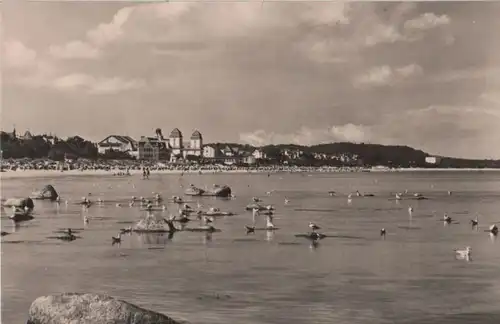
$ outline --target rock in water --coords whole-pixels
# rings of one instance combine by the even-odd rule
[[[29,198],[10,198],[3,202],[3,206],[8,207],[13,207],[13,206],[17,207],[21,209],[24,209],[24,207],[28,207],[31,210],[35,209],[34,208],[34,203],[32,199],[28,197]]]
[[[180,323],[165,315],[141,308],[132,304],[111,297],[106,295],[75,293],[64,293],[61,294],[39,297],[32,303],[29,312],[29,318],[26,324],[116,324],[180,324]]]
[[[42,190],[34,191],[31,196],[32,199],[49,200],[53,201],[57,200],[58,196],[58,194],[54,187],[51,185],[46,185]]]
[[[133,229],[135,230],[142,231],[168,231],[168,226],[166,221],[162,218],[158,217],[153,214],[148,214],[145,218],[141,220],[136,223]]]

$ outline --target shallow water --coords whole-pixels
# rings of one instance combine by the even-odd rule
[[[379,173],[239,175],[232,174],[202,175],[152,175],[150,180],[141,180],[140,176],[124,177],[85,176],[29,179],[8,179],[2,181],[2,198],[22,196],[49,183],[53,184],[63,198],[73,200],[67,205],[36,201],[35,219],[14,229],[6,216],[2,215],[2,230],[15,233],[2,238],[1,282],[2,288],[2,323],[25,323],[30,303],[38,296],[69,291],[106,293],[154,310],[194,323],[363,323],[500,323],[500,244],[483,231],[493,222],[500,222],[500,173],[418,172],[414,173]],[[165,198],[180,194],[191,183],[202,187],[215,183],[231,185],[237,198],[230,200],[207,198],[199,199],[205,207],[213,206],[240,214],[236,216],[217,219],[214,226],[223,231],[208,237],[203,233],[179,232],[170,240],[164,235],[125,235],[120,246],[111,246],[111,237],[130,222],[139,220],[145,214],[136,207],[116,207],[112,200],[125,200],[132,196],[152,196],[152,192],[160,192]],[[280,229],[273,234],[262,231],[246,236],[243,225],[252,223],[251,213],[243,211],[252,196],[258,196],[277,207],[275,222]],[[339,236],[324,239],[317,248],[311,248],[308,241],[293,236],[306,231],[309,220],[320,224],[323,233]],[[83,238],[72,242],[58,242],[46,238],[59,228],[84,228],[83,213],[92,219],[80,234]],[[397,202],[390,199],[393,193],[406,190],[423,193],[430,200]],[[72,203],[90,192],[95,200],[99,195],[105,202],[104,206],[93,206],[87,211]],[[455,260],[453,249],[472,246],[472,261]],[[376,197],[354,197],[349,204],[345,194],[356,189]],[[440,220],[445,211],[460,223],[444,226]],[[478,212],[480,229],[472,230],[468,222]],[[155,213],[167,215],[177,212],[177,205],[168,204],[168,211]],[[380,239],[379,230],[383,227],[387,229],[386,240]],[[329,197],[328,190],[336,190],[340,196]],[[408,205],[415,207],[410,218]],[[269,198],[264,193],[275,190]],[[285,196],[291,201],[284,206]],[[266,224],[263,217],[258,225]]]

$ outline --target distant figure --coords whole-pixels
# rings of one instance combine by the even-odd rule
[[[384,238],[384,240],[386,236],[386,232],[385,228],[382,228],[380,231],[380,236]]]

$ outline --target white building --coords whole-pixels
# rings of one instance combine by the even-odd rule
[[[137,149],[137,142],[129,136],[115,135],[111,135],[100,141],[97,145],[99,154],[103,154],[110,149],[117,151],[124,152],[130,152],[133,156]]]
[[[203,157],[210,158],[215,158],[217,154],[216,155],[216,150],[219,149],[214,146],[216,145],[206,145],[204,146],[203,147]]]
[[[266,154],[260,149],[256,149],[252,154],[255,159],[264,159],[266,158]]]
[[[425,158],[425,162],[428,164],[439,164],[441,159],[438,157],[429,156]]]
[[[189,142],[184,143],[183,139],[183,135],[181,131],[176,127],[170,134],[169,139],[169,147],[171,151],[171,162],[175,162],[179,158],[185,158],[188,156],[196,156],[200,157],[203,156],[203,138],[200,132],[197,130],[194,131],[191,136]]]

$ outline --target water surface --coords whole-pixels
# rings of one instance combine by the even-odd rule
[[[500,244],[483,231],[492,223],[500,221],[500,173],[418,172],[412,173],[282,174],[262,174],[152,175],[149,181],[136,176],[128,177],[77,176],[73,177],[5,179],[2,183],[2,197],[22,196],[49,183],[53,184],[63,198],[72,200],[68,205],[36,201],[35,219],[14,228],[6,216],[2,215],[2,230],[16,233],[2,238],[1,282],[2,288],[2,317],[4,323],[25,323],[30,303],[38,296],[61,292],[94,292],[105,293],[193,323],[341,323],[500,323]],[[159,192],[165,197],[181,194],[190,183],[201,186],[210,186],[214,183],[231,185],[237,198],[229,200],[203,198],[198,200],[206,207],[214,206],[240,215],[215,220],[215,226],[223,231],[210,237],[203,233],[179,232],[170,240],[164,235],[127,235],[120,246],[111,246],[111,236],[145,215],[138,207],[116,207],[114,202],[84,210],[72,202],[90,193],[107,201],[127,199],[132,196],[152,196],[152,192]],[[274,233],[259,232],[246,236],[243,225],[251,223],[251,213],[243,211],[252,196],[263,197],[265,202],[277,206],[275,222],[280,229]],[[339,236],[324,239],[317,248],[311,248],[309,242],[293,236],[307,231],[309,220],[320,224],[324,233]],[[82,238],[68,244],[47,239],[58,228],[84,228],[83,214],[92,219],[81,233]],[[397,202],[388,198],[405,189],[427,195],[430,200]],[[472,246],[473,253],[471,262],[455,259],[453,249]],[[376,197],[354,197],[349,204],[345,194],[357,190]],[[445,211],[460,223],[444,226],[440,220]],[[467,221],[479,214],[480,230],[473,230]],[[157,214],[166,216],[177,211],[177,205],[167,204],[168,210]],[[380,238],[379,231],[383,226],[388,232],[385,241]],[[329,197],[328,190],[336,190],[340,196]],[[410,218],[408,211],[410,204],[415,209]],[[285,197],[291,201],[284,205]]]

